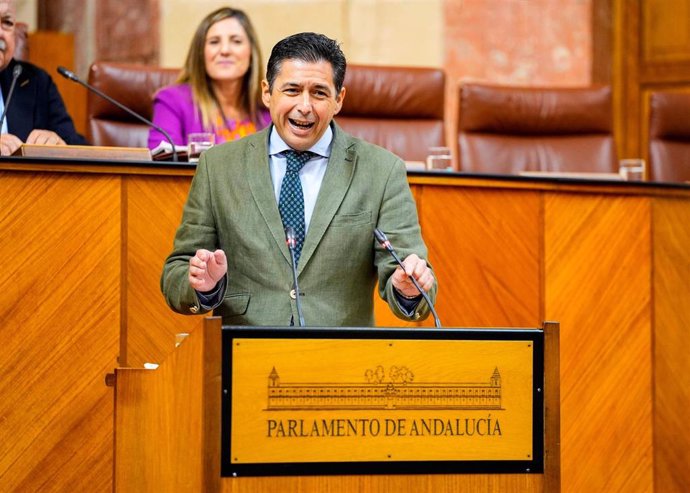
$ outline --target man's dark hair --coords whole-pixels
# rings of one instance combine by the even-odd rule
[[[310,32],[291,35],[278,42],[273,48],[268,61],[266,77],[269,85],[269,91],[273,90],[273,84],[281,68],[283,61],[288,60],[299,60],[310,63],[317,63],[323,60],[331,64],[333,71],[333,79],[336,90],[336,96],[342,90],[346,68],[346,59],[338,43],[324,35]]]

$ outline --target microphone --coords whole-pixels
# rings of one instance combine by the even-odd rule
[[[402,262],[394,250],[390,242],[384,233],[380,229],[376,228],[374,232],[375,237],[382,247],[388,251],[400,267],[404,269],[403,263]],[[420,286],[415,278],[411,276],[408,276],[414,285],[419,291],[424,299],[427,303],[434,318],[436,328],[441,328],[441,324],[432,302],[428,295]]]
[[[288,226],[285,231],[286,233],[286,242],[291,254],[291,264],[293,276],[293,280],[296,297],[296,306],[298,314],[299,324],[300,327],[304,327],[305,323],[301,305],[300,294],[298,282],[297,270],[295,254],[295,249],[297,242],[295,230],[292,226]]]
[[[6,116],[9,106],[15,87],[17,80],[21,74],[23,69],[22,65],[18,64],[14,66],[12,73],[12,79],[8,94],[7,100],[6,100],[2,114],[0,117],[0,129],[1,129],[5,121]]]
[[[173,141],[168,133],[159,126],[107,95],[89,83],[83,81],[79,78],[71,71],[61,66],[57,66],[57,70],[60,75],[83,86],[88,90],[103,98],[142,122],[162,133],[172,147],[172,161],[177,162],[177,152]]]

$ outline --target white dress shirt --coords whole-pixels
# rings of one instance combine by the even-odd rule
[[[329,126],[322,137],[308,150],[317,155],[304,164],[299,173],[304,199],[305,227],[305,235],[308,230],[311,219],[326,170],[331,151],[331,147],[333,136],[333,129]],[[272,178],[276,202],[279,202],[280,191],[287,166],[287,159],[282,153],[287,150],[292,150],[283,140],[272,125],[270,133],[268,150],[269,156],[270,173]]]

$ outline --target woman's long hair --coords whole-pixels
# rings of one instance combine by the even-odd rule
[[[248,38],[251,48],[251,57],[248,69],[243,78],[241,103],[243,109],[249,116],[250,120],[258,126],[261,95],[261,72],[263,64],[257,41],[257,36],[249,18],[242,10],[227,7],[223,7],[207,15],[198,26],[191,43],[182,72],[178,78],[177,83],[189,83],[195,104],[199,107],[204,127],[212,129],[214,117],[220,110],[213,91],[210,77],[207,74],[205,64],[205,51],[206,35],[211,26],[220,21],[229,18],[236,18],[243,28]]]

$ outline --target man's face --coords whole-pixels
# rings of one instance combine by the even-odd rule
[[[8,65],[14,55],[15,47],[15,25],[16,9],[14,0],[0,0],[0,70],[4,70]]]
[[[333,79],[333,72],[331,64],[325,61],[312,63],[295,60],[283,60],[271,91],[266,80],[262,81],[262,92],[263,102],[269,109],[273,123],[281,138],[293,149],[300,151],[308,150],[321,138],[332,119],[341,109],[345,94],[345,87],[337,94]]]

